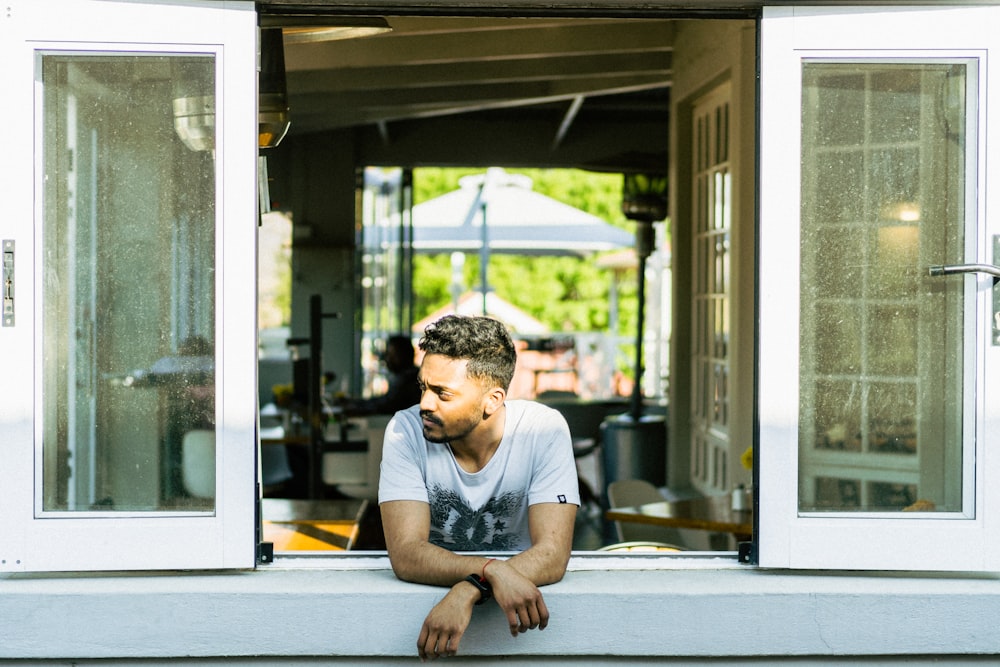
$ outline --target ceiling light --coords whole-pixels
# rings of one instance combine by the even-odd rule
[[[320,14],[261,14],[260,19],[260,27],[273,27],[282,29],[285,43],[294,44],[330,41],[368,37],[392,31],[387,21],[381,17],[354,17],[332,16]]]
[[[285,71],[282,30],[274,28],[260,28],[260,66],[258,116],[258,144],[261,149],[277,147],[290,126]]]

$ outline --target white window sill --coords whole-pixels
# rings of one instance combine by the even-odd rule
[[[774,572],[738,565],[733,557],[697,558],[646,558],[575,555],[565,580],[543,589],[551,617],[548,629],[511,638],[502,615],[493,603],[477,609],[460,649],[464,656],[484,656],[588,656],[920,656],[1000,653],[1000,634],[995,632],[995,610],[1000,608],[1000,579],[994,576]],[[415,657],[415,640],[427,611],[440,599],[443,589],[400,582],[394,577],[384,556],[362,554],[338,559],[281,559],[256,571],[44,576],[10,575],[0,577],[0,614],[5,626],[0,658],[115,658],[132,661],[140,658],[243,656],[272,657],[327,656],[359,657]]]

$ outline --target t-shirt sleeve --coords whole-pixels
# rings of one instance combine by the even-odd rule
[[[569,428],[564,418],[557,410],[547,409],[540,416],[542,424],[538,430],[540,436],[533,453],[534,459],[532,478],[528,498],[528,505],[543,503],[566,503],[580,505],[579,484]]]
[[[378,496],[379,503],[398,500],[412,500],[429,502],[424,475],[426,452],[421,450],[424,445],[424,440],[413,419],[408,415],[409,411],[405,411],[396,414],[388,423],[384,436]]]

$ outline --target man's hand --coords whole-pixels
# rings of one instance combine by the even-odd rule
[[[485,568],[487,579],[493,588],[494,598],[506,615],[512,637],[536,628],[543,630],[548,624],[549,614],[542,595],[538,587],[506,561],[494,560]]]
[[[419,658],[423,660],[454,656],[457,652],[462,637],[471,619],[474,604],[479,598],[480,592],[469,583],[463,581],[453,586],[442,600],[434,606],[424,621],[417,643]]]

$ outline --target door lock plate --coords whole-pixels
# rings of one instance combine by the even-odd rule
[[[15,277],[15,240],[5,239],[2,243],[2,282],[0,286],[2,290],[2,327],[13,327],[15,320],[14,297]]]
[[[1000,291],[995,284],[992,293],[992,316],[991,321],[992,325],[991,340],[993,346],[1000,346]],[[993,259],[994,263],[1000,260],[1000,235],[993,235]]]

